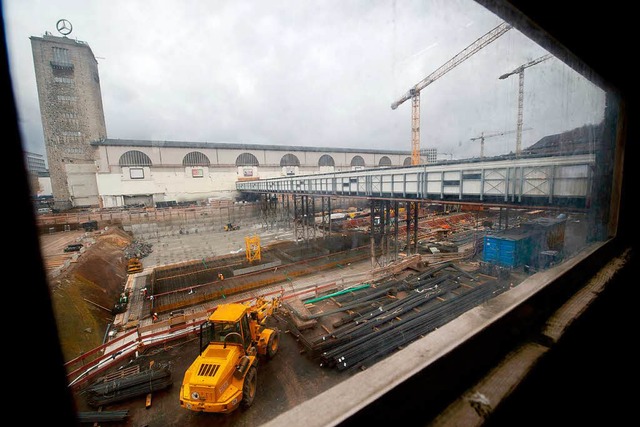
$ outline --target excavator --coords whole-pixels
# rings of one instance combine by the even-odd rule
[[[270,360],[278,352],[280,331],[276,328],[265,327],[266,320],[280,307],[280,297],[274,297],[271,301],[259,296],[253,302],[220,304],[200,327],[200,352],[185,373],[180,390],[180,406],[191,411],[214,413],[229,413],[240,407],[247,408],[251,406],[255,398],[257,385],[257,367],[260,359]]]

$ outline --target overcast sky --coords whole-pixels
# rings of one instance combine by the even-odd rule
[[[390,106],[411,88],[500,23],[501,19],[471,0],[365,0],[283,1],[155,0],[3,0],[3,9],[11,70],[25,150],[45,154],[30,38],[49,32],[57,36],[56,21],[67,18],[74,28],[68,37],[88,43],[98,62],[108,138],[126,139],[248,143],[332,147],[411,150],[411,101],[406,101],[394,111]],[[547,53],[514,28],[504,34],[421,91],[421,148],[436,147],[443,158],[466,158],[480,155],[479,143],[470,139],[485,134],[514,131],[517,123],[518,75],[500,81],[497,77]],[[605,93],[555,58],[525,70],[523,148],[543,137],[602,120]],[[515,151],[515,133],[485,139],[485,156]]]

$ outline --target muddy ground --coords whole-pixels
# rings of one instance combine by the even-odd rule
[[[90,407],[82,390],[74,396],[78,412],[102,410],[106,411],[125,410],[128,414],[124,422],[103,423],[110,426],[194,426],[215,425],[230,426],[259,425],[333,386],[353,374],[322,367],[303,352],[303,347],[287,329],[286,323],[279,323],[274,319],[272,325],[281,329],[280,352],[273,360],[260,364],[258,375],[258,390],[254,405],[246,410],[241,409],[227,415],[194,413],[179,407],[179,391],[183,373],[197,355],[198,341],[196,337],[163,347],[150,349],[114,369],[123,369],[136,364],[145,370],[152,363],[156,366],[167,366],[171,373],[172,385],[166,389],[153,393],[150,406],[146,407],[146,397],[142,396],[100,408]],[[114,227],[107,230],[102,229],[82,236],[83,242],[87,243],[81,254],[60,273],[50,279],[50,287],[65,360],[69,360],[102,344],[107,326],[114,318],[110,311],[123,289],[126,279],[124,250],[132,241],[132,237],[121,229]],[[582,234],[569,232],[567,242]],[[56,244],[54,252],[60,252],[62,246]]]
[[[247,409],[239,409],[229,414],[213,414],[197,413],[181,408],[179,404],[179,391],[183,374],[197,354],[198,339],[187,340],[170,346],[154,349],[136,359],[131,359],[131,364],[138,364],[145,370],[151,363],[169,367],[173,384],[166,389],[153,393],[150,407],[146,409],[146,396],[142,396],[104,407],[103,410],[115,411],[122,410],[128,411],[127,422],[109,422],[109,426],[250,426],[260,425],[293,407],[331,387],[350,375],[333,369],[323,368],[300,352],[302,348],[293,335],[286,333],[286,325],[276,322],[271,322],[272,326],[282,328],[279,350],[273,360],[259,362],[257,393],[253,405]],[[76,396],[79,411],[93,411],[97,409],[87,405],[86,396],[79,392]]]
[[[199,342],[196,336],[163,347],[153,348],[108,371],[109,373],[137,365],[144,371],[152,364],[156,367],[167,366],[171,373],[172,386],[152,394],[151,406],[146,408],[146,395],[97,408],[90,405],[85,391],[79,390],[74,396],[78,412],[109,411],[127,411],[126,421],[102,423],[113,427],[128,426],[230,426],[259,425],[275,417],[281,413],[335,385],[351,374],[322,367],[304,353],[304,347],[288,332],[286,322],[270,319],[270,325],[281,330],[279,353],[271,360],[259,364],[256,400],[251,408],[224,415],[195,413],[179,407],[179,389],[185,371],[197,355]],[[101,345],[108,325],[114,317],[110,311],[120,296],[126,281],[124,250],[133,240],[130,235],[117,227],[80,235],[59,233],[43,236],[44,257],[61,257],[61,248],[68,242],[82,240],[86,244],[82,252],[74,256],[72,262],[49,280],[64,359],[68,361]]]

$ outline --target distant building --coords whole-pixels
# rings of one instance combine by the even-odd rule
[[[423,163],[436,163],[438,159],[437,158],[438,153],[437,152],[437,148],[425,148],[420,150],[421,159]]]
[[[409,151],[340,148],[306,147],[291,145],[258,145],[254,144],[124,140],[107,138],[97,61],[88,43],[45,33],[44,37],[30,37],[31,41],[51,185],[55,208],[61,210],[77,207],[112,207],[143,204],[149,206],[171,202],[184,202],[205,200],[213,198],[237,199],[236,182],[271,177],[368,168],[410,165],[411,160]]]
[[[236,190],[236,182],[295,175],[303,175],[383,167],[410,165],[411,161],[409,153],[405,151],[317,147],[305,147],[289,145],[268,145],[229,143],[202,143],[192,142],[107,139],[91,143],[98,152],[97,167],[97,180],[102,207],[137,205],[152,206],[169,202],[184,202],[211,199],[234,199],[239,196]]]
[[[51,180],[48,169],[43,155],[30,152],[24,152],[25,165],[29,179],[29,183],[31,188],[31,194],[33,198],[40,198],[44,197],[48,199],[52,198]]]
[[[241,181],[296,175],[345,171],[369,168],[411,166],[410,150],[386,150],[284,145],[265,145],[238,143],[133,140],[107,138],[97,61],[88,43],[45,33],[44,37],[30,37],[31,41],[50,178],[37,183],[38,194],[53,194],[54,209],[63,210],[75,207],[115,207],[131,205],[159,206],[177,202],[193,202],[214,199],[237,199],[236,182]],[[525,154],[546,154],[589,149],[603,132],[596,126],[587,126],[569,132],[548,136],[522,152]],[[437,148],[423,148],[420,152],[422,164],[437,163]],[[31,158],[34,168],[42,166],[43,159]]]
[[[28,174],[37,175],[48,174],[46,163],[44,156],[40,154],[29,152],[24,152],[25,162]]]
[[[106,130],[97,63],[90,47],[84,42],[56,36],[47,33],[42,37],[30,37],[32,49],[45,144],[55,207],[59,209],[66,209],[76,206],[98,206],[99,198],[96,180],[95,149],[89,142],[106,138]]]

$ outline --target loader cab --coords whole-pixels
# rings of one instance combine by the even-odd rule
[[[232,307],[228,306],[219,307],[209,318],[209,320],[201,325],[200,342],[200,354],[212,343],[225,346],[236,344],[241,344],[246,351],[251,344],[252,340],[248,314],[246,312],[246,306],[237,304]]]

